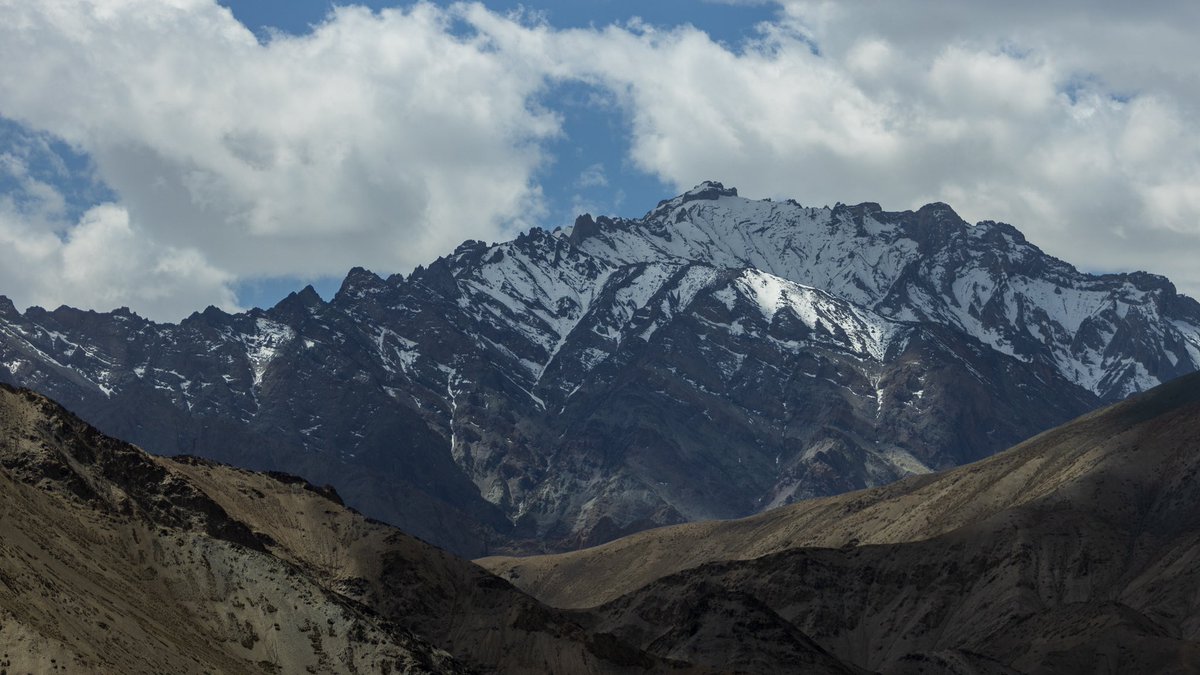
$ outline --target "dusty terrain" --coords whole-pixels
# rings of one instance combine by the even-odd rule
[[[38,395],[2,389],[0,393],[0,647],[8,672],[22,672],[454,672],[462,670],[450,655],[326,589],[285,561],[265,553],[265,539],[232,517],[167,464],[99,434]]]
[[[878,489],[804,503],[745,520],[680,526],[645,532],[598,548],[557,556],[488,559],[480,562],[552,605],[589,608],[597,626],[651,651],[696,662],[735,666],[747,631],[737,626],[747,621],[806,638],[845,662],[882,672],[1200,672],[1200,420],[1200,378],[1191,375],[1042,435],[990,459],[963,468]],[[701,644],[678,628],[689,624],[706,635]]]
[[[479,672],[534,673],[708,672],[652,656],[611,636],[583,628],[577,617],[545,606],[482,569],[344,507],[335,493],[289,476],[251,473],[191,458],[157,459],[130,445],[108,438],[42,396],[0,385],[0,668],[7,673],[366,673]]]
[[[43,396],[0,386],[0,668],[9,673],[97,672],[102,673],[408,673],[437,672],[556,673],[1073,673],[1200,672],[1200,376],[1189,376],[1061,427],[978,464],[877,489],[802,503],[749,519],[659,529],[570,555],[482,560],[498,576],[345,507],[335,492],[283,474],[260,474],[193,458],[160,459],[103,435]]]

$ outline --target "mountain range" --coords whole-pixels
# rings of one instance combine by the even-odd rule
[[[871,487],[976,461],[1090,411],[1200,368],[1200,305],[1151,273],[1089,275],[1041,251],[1010,225],[988,221],[968,225],[943,203],[892,213],[870,203],[819,208],[739,197],[734,189],[710,181],[660,204],[639,219],[582,216],[569,228],[529,231],[496,245],[473,241],[404,277],[353,269],[328,303],[309,286],[269,309],[232,314],[211,307],[176,324],[153,323],[125,309],[107,313],[33,307],[22,311],[0,298],[0,380],[46,393],[107,433],[163,455],[192,454],[252,469],[281,470],[334,486],[350,506],[461,555],[575,549],[661,525],[750,515],[800,500]]]
[[[802,661],[814,645],[849,667],[889,673],[1192,673],[1200,667],[1200,447],[1200,375],[1189,375],[1040,435],[994,457],[938,474],[912,477],[871,490],[802,502],[743,520],[687,524],[644,532],[592,549],[543,557],[485,559],[482,564],[553,606],[587,608],[588,625],[658,655],[736,671],[763,673],[815,672]]]
[[[335,492],[287,475],[254,473],[196,458],[162,459],[102,434],[41,395],[0,386],[0,671],[15,673],[545,673],[712,672],[653,657],[610,636],[585,629],[566,612],[549,608],[476,566],[344,507]]]
[[[345,507],[335,491],[289,475],[256,473],[194,457],[161,458],[107,436],[39,394],[0,385],[0,669],[5,672],[354,673],[1041,673],[1195,672],[1200,665],[1200,602],[1197,597],[1200,549],[1200,375],[1195,373],[1076,420],[993,457],[945,472],[910,477],[878,488],[800,502],[742,520],[686,524],[643,532],[595,548],[554,555],[467,562]]]

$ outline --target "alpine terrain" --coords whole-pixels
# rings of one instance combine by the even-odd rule
[[[408,276],[383,277],[355,268],[328,303],[308,287],[269,309],[230,314],[211,307],[174,325],[153,323],[123,309],[104,314],[67,308],[19,310],[0,299],[0,379],[50,395],[104,431],[161,454],[190,454],[256,469],[282,470],[334,485],[353,507],[462,555],[579,548],[659,525],[746,516],[802,499],[870,487],[979,460],[1072,418],[1200,368],[1200,305],[1152,273],[1089,275],[1039,250],[1010,225],[986,221],[970,226],[943,203],[895,213],[870,203],[819,208],[738,197],[736,190],[711,181],[659,205],[640,219],[581,216],[570,228],[531,231],[497,245],[471,241]]]

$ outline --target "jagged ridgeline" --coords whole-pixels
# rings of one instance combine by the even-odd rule
[[[577,547],[662,524],[742,516],[807,497],[840,493],[983,458],[1085,412],[1200,367],[1200,305],[1151,274],[1089,275],[1042,252],[1011,226],[987,221],[970,226],[943,203],[892,213],[872,204],[813,209],[793,202],[751,201],[718,183],[705,183],[634,220],[581,216],[573,226],[551,232],[535,229],[509,243],[470,242],[405,278],[352,270],[336,297],[325,303],[310,287],[271,308],[232,315],[210,308],[175,325],[151,323],[127,311],[108,313],[0,306],[0,379],[47,392],[103,430],[161,454],[198,454],[253,468],[285,470],[335,485],[350,505],[461,554]]]

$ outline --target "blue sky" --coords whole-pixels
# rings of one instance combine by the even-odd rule
[[[501,2],[486,2],[487,7],[499,12],[525,11],[541,14],[547,22],[558,28],[582,28],[626,22],[635,17],[652,24],[668,27],[688,22],[701,28],[717,39],[736,44],[755,31],[755,26],[776,16],[780,10],[772,3],[728,3],[698,0],[605,0],[517,1],[508,0]],[[397,6],[403,3],[371,1],[356,3],[343,2],[337,3],[314,0],[222,0],[220,4],[231,9],[239,20],[257,33],[265,33],[273,28],[298,35],[309,32],[313,26],[321,22],[335,5],[360,4],[377,10]],[[442,1],[434,3],[445,6],[453,3]]]
[[[628,164],[628,121],[617,106],[603,104],[607,94],[592,87],[575,83],[549,87],[539,99],[541,103],[562,113],[564,134],[550,144],[551,162],[536,175],[551,202],[551,224],[568,216],[577,195],[615,215],[640,216],[660,200],[669,196],[671,186]],[[487,7],[501,13],[524,12],[537,15],[559,29],[598,27],[629,22],[635,19],[668,29],[683,24],[692,24],[735,50],[744,40],[757,36],[757,26],[778,16],[780,9],[772,3],[732,3],[698,0],[634,0],[522,1],[486,2]],[[299,35],[306,34],[325,19],[336,3],[317,0],[220,0],[244,24],[265,40],[276,30]],[[581,185],[579,179],[589,167],[603,165],[608,185]],[[377,10],[404,4],[373,0],[356,3]],[[432,3],[446,7],[455,3],[443,1]]]
[[[673,187],[628,163],[628,121],[616,106],[603,103],[604,93],[583,84],[565,84],[549,88],[541,98],[543,104],[559,111],[563,117],[563,134],[548,145],[549,163],[536,174],[548,201],[549,212],[544,224],[547,228],[569,223],[577,206],[611,215],[639,217],[660,200],[671,195]],[[685,22],[696,26],[715,38],[735,46],[755,34],[757,25],[774,17],[779,9],[771,4],[739,5],[691,0],[656,0],[652,2],[621,0],[594,0],[543,2],[488,2],[489,7],[499,12],[534,11],[557,28],[582,28],[628,22],[634,18],[668,28]],[[274,30],[303,35],[326,18],[334,3],[314,0],[221,0],[239,20],[266,41]],[[236,286],[239,301],[247,305],[269,306],[296,288],[297,284],[310,283],[326,298],[333,296],[342,278],[335,277],[254,279],[241,282]],[[581,179],[593,166],[602,168],[606,184]],[[359,3],[377,10],[392,6],[396,3],[374,1]]]
[[[627,1],[339,4],[306,0],[63,0],[51,3],[0,0],[0,242],[9,252],[0,287],[18,306],[67,304],[104,310],[124,305],[155,319],[175,320],[209,304],[231,309],[268,305],[310,281],[328,298],[351,265],[401,274],[452,250],[464,239],[503,240],[528,227],[569,224],[580,211],[633,217],[704,179],[719,180],[751,197],[793,198],[810,205],[875,201],[892,210],[948,202],[966,219],[1010,221],[1046,250],[1090,271],[1146,270],[1166,275],[1189,294],[1200,290],[1200,138],[1199,7],[1179,0],[1140,4],[1076,0],[936,3],[923,0]]]

